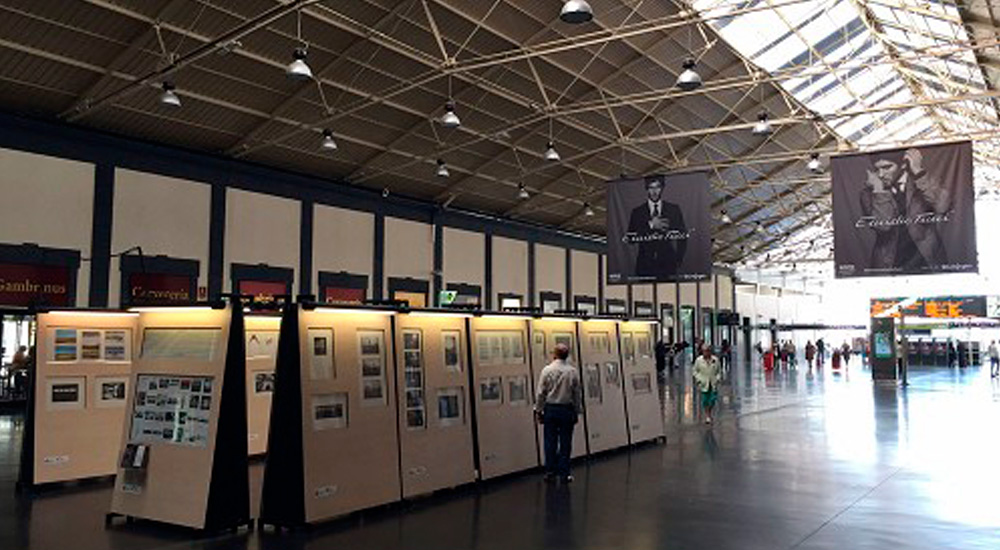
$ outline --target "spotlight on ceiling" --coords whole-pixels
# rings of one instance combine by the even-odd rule
[[[819,174],[823,172],[823,168],[821,163],[819,159],[819,153],[812,153],[810,159],[807,164],[807,167],[809,171],[815,174]]]
[[[311,69],[306,62],[307,52],[305,48],[296,48],[293,52],[293,60],[288,65],[286,69],[286,74],[290,79],[301,81],[312,79],[313,75]]]
[[[443,178],[447,178],[451,175],[444,160],[438,158],[437,163],[436,176]]]
[[[684,61],[683,66],[684,69],[679,76],[676,84],[678,88],[684,91],[692,91],[702,86],[703,82],[701,76],[694,70],[696,63],[694,59],[689,58]]]
[[[325,150],[330,151],[336,150],[338,146],[333,136],[332,130],[327,129],[323,129],[323,138],[321,144],[321,148]]]
[[[722,222],[726,224],[732,223],[732,219],[728,214],[726,209],[721,210],[721,215],[720,217]]]
[[[565,1],[560,14],[560,19],[564,22],[572,24],[580,24],[590,22],[593,18],[593,12],[591,7],[586,0],[568,0]]]
[[[753,126],[752,133],[759,136],[765,136],[772,133],[773,129],[769,120],[769,116],[766,111],[762,111],[758,116],[758,122]]]
[[[558,152],[555,148],[553,142],[547,142],[546,150],[544,156],[545,160],[553,162],[557,162],[561,160],[561,158]]]
[[[445,111],[440,120],[441,124],[446,128],[457,128],[461,125],[461,121],[455,112],[455,104],[450,101],[445,106]]]
[[[530,194],[524,185],[525,184],[519,184],[518,189],[518,198],[522,200],[526,200],[530,198]]]
[[[593,209],[589,203],[584,203],[584,215],[588,217],[592,217],[596,214],[595,213]]]
[[[181,107],[181,101],[179,97],[175,92],[175,87],[170,81],[164,81],[161,86],[163,90],[159,97],[159,101],[161,104],[173,107]]]

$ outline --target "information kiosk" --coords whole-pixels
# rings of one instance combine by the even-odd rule
[[[622,352],[626,406],[628,416],[629,440],[632,444],[664,437],[664,426],[660,399],[657,393],[655,356],[653,346],[656,323],[652,321],[633,320],[620,323],[619,328]]]
[[[296,304],[287,305],[282,318],[268,448],[259,522],[263,525],[292,528],[327,520],[358,510],[398,501],[401,497],[399,468],[398,413],[392,324],[394,311],[375,308],[330,308]]]
[[[133,313],[68,310],[38,314],[37,322],[35,382],[31,401],[23,459],[31,469],[22,474],[21,483],[35,485],[115,474],[122,435],[121,427],[125,421],[127,397],[132,387],[130,379],[138,314]]]
[[[567,317],[547,316],[531,320],[531,345],[533,392],[533,400],[538,390],[537,386],[540,376],[541,370],[553,360],[553,350],[557,344],[564,344],[569,348],[570,352],[569,362],[579,370],[580,366],[580,356],[577,331],[578,319]],[[587,441],[586,415],[582,413],[574,430],[571,457],[576,458],[588,455]],[[540,462],[544,465],[544,426],[538,426],[538,446],[540,457]],[[581,373],[581,384],[583,379]]]
[[[588,451],[592,454],[628,445],[627,423],[625,409],[622,371],[620,361],[617,321],[589,319],[580,322],[580,339],[582,378],[583,390],[587,423]]]
[[[218,309],[190,307],[165,308],[143,312],[138,325],[140,352],[134,366],[127,405],[128,419],[124,425],[124,447],[121,451],[109,518],[116,516],[146,519],[211,531],[252,524],[250,513],[247,431],[246,376],[244,328],[242,306],[237,299],[233,306]]]
[[[480,477],[487,479],[536,467],[539,463],[532,400],[531,372],[526,349],[528,321],[531,317],[503,314],[477,316],[471,320],[472,380],[476,406],[476,428]]]
[[[471,315],[457,312],[413,310],[396,316],[396,369],[399,409],[400,465],[404,498],[470,483],[476,479],[470,413],[466,321]]]

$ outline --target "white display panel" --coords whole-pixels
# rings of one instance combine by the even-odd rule
[[[143,332],[142,355],[144,359],[173,359],[203,361],[212,361],[216,353],[221,330],[213,328],[148,328]]]
[[[480,366],[523,364],[525,360],[525,351],[522,332],[518,331],[476,331],[478,362]]]
[[[129,443],[169,444],[204,448],[208,442],[210,417],[215,398],[213,394],[213,377],[205,376],[138,375],[136,394],[133,407]]]

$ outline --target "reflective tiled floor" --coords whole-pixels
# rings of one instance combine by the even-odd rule
[[[535,475],[520,476],[353,517],[306,532],[283,536],[252,534],[192,539],[190,532],[141,523],[104,530],[103,517],[111,494],[106,486],[94,486],[58,491],[31,498],[13,496],[19,417],[0,417],[0,549],[277,549],[570,549],[935,549],[999,549],[1000,537],[1000,386],[979,370],[913,369],[909,388],[874,387],[867,372],[857,366],[845,373],[801,369],[767,374],[743,365],[735,367],[724,390],[719,422],[710,429],[699,423],[687,371],[681,370],[661,380],[668,433],[667,444],[607,455],[575,466],[576,482],[568,487],[546,485]]]

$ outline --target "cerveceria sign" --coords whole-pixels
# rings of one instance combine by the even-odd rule
[[[174,275],[150,273],[134,273],[129,276],[129,297],[131,305],[162,305],[185,304],[194,301],[193,291],[194,285],[192,277],[183,275]]]
[[[26,307],[30,305],[43,306],[69,306],[70,286],[70,268],[64,267],[5,263],[0,263],[0,305],[20,307]]]

